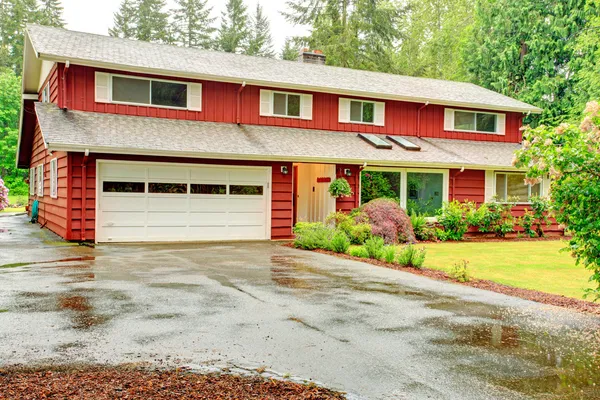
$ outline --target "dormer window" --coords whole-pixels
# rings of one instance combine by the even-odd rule
[[[158,107],[181,109],[185,109],[197,111],[201,111],[202,101],[202,85],[198,83],[188,83],[173,81],[145,78],[123,75],[118,75],[96,72],[96,101],[99,102]]]

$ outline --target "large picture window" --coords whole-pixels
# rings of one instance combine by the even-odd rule
[[[120,76],[113,75],[111,85],[112,91],[111,100],[118,103],[152,105],[164,107],[181,108],[183,109],[188,108],[188,84],[175,82]]]
[[[495,179],[496,197],[500,202],[515,200],[524,203],[529,202],[532,197],[537,196],[541,196],[542,192],[542,187],[541,183],[533,185],[525,184],[524,180],[526,177],[524,173],[496,173]]]
[[[447,198],[448,170],[417,170],[405,169],[381,170],[364,170],[361,175],[361,203],[364,204],[376,198],[390,198],[395,200],[409,212],[414,212],[434,217]]]

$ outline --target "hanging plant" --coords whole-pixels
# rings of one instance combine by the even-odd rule
[[[353,194],[349,183],[345,178],[337,178],[330,184],[329,188],[329,192],[331,196],[337,198],[344,197],[348,197]]]

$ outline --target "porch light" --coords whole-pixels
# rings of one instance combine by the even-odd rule
[[[288,167],[286,166],[281,166],[281,172],[283,175],[287,175],[288,173]]]
[[[352,175],[351,170],[352,169],[347,168],[345,169],[344,170],[344,175],[348,177],[350,177]]]

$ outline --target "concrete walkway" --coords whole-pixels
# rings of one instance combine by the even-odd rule
[[[25,216],[0,217],[0,364],[138,363],[169,367],[186,365],[204,372],[225,368],[246,371],[265,366],[270,374],[320,382],[328,387],[349,392],[351,398],[410,399],[520,399],[562,394],[566,398],[600,398],[600,392],[592,383],[600,383],[600,319],[499,294],[320,254],[296,250],[268,242],[243,243],[99,246],[95,249],[66,243],[47,231],[27,223]]]

